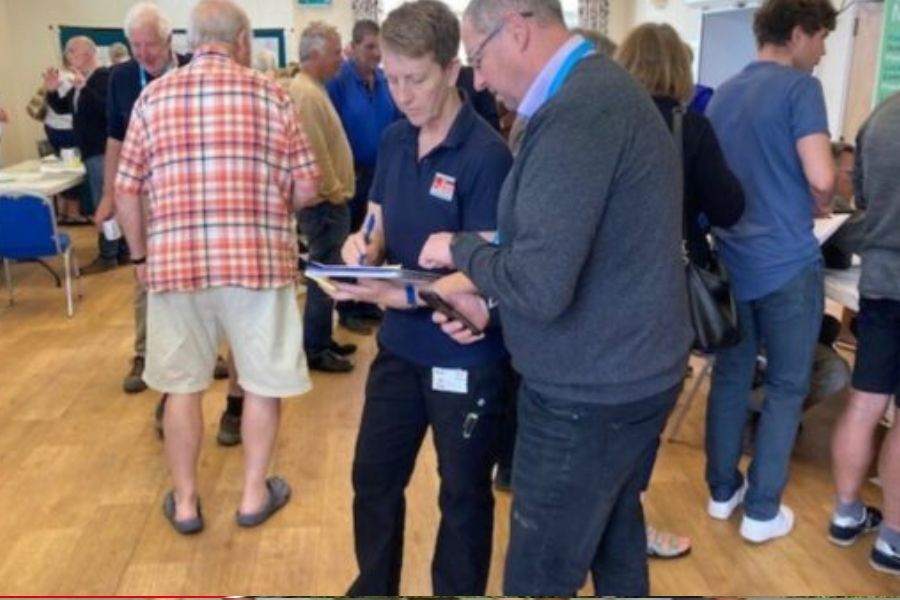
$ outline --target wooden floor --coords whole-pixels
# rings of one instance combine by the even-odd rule
[[[129,268],[83,279],[84,298],[74,319],[65,318],[62,291],[53,287],[49,275],[34,265],[16,265],[17,303],[7,309],[3,289],[0,298],[0,593],[29,595],[342,595],[355,574],[352,539],[350,467],[366,369],[373,355],[374,341],[338,331],[339,339],[360,344],[356,369],[351,375],[315,375],[315,390],[303,398],[286,401],[274,471],[287,477],[294,489],[294,501],[280,514],[260,529],[240,530],[232,518],[239,497],[241,450],[217,448],[213,438],[226,389],[219,381],[205,398],[206,439],[200,472],[207,530],[191,538],[175,535],[161,515],[160,504],[168,483],[161,447],[150,424],[156,396],[152,391],[130,397],[120,390],[132,348],[132,274]],[[900,579],[878,574],[867,565],[870,541],[839,550],[824,539],[832,499],[827,454],[829,430],[840,402],[817,408],[807,417],[785,499],[799,517],[794,535],[758,548],[744,543],[738,535],[738,517],[725,524],[706,518],[702,441],[703,402],[696,403],[677,442],[663,447],[646,508],[651,522],[693,536],[694,552],[684,560],[651,562],[652,593],[658,595],[900,595]],[[429,564],[437,521],[435,459],[427,441],[408,495],[407,539],[402,594],[430,595]],[[498,595],[508,530],[509,496],[500,494],[497,501],[496,547],[488,593]],[[88,228],[75,228],[81,265],[93,258],[94,238]],[[878,502],[878,490],[870,487],[865,498]]]

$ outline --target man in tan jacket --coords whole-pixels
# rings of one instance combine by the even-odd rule
[[[300,71],[290,83],[289,91],[318,163],[321,175],[317,198],[312,206],[303,209],[298,215],[301,231],[307,238],[310,261],[332,264],[341,262],[340,250],[349,233],[350,217],[347,201],[355,194],[355,182],[352,153],[340,120],[323,85],[336,74],[341,64],[341,39],[335,27],[314,21],[301,32],[299,47]],[[310,369],[332,372],[349,372],[354,364],[346,357],[357,349],[353,344],[342,345],[333,341],[333,300],[316,285],[309,284],[304,319],[304,347]]]

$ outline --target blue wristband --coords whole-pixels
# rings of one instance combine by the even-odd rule
[[[411,307],[417,306],[417,293],[416,287],[412,284],[407,284],[405,287],[407,304]]]

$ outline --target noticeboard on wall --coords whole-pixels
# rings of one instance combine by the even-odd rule
[[[108,55],[108,47],[116,42],[121,42],[130,47],[124,32],[121,28],[99,28],[91,27],[59,26],[60,47],[64,48],[69,39],[76,36],[86,36],[93,40],[98,47],[100,57],[102,64],[109,64]],[[284,29],[253,29],[253,50],[267,49],[271,51],[277,59],[280,67],[286,66],[287,59]],[[175,29],[172,38],[173,49],[180,54],[186,54],[190,52],[185,29]]]
[[[888,97],[900,91],[900,0],[885,0],[884,6],[883,31],[879,55],[875,102],[879,103]]]

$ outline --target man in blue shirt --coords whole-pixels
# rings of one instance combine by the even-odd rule
[[[440,596],[479,596],[485,594],[491,554],[494,504],[490,481],[510,382],[509,360],[499,327],[487,327],[477,342],[462,346],[443,333],[411,285],[404,287],[369,281],[356,285],[338,284],[338,298],[375,302],[388,308],[378,337],[379,351],[371,367],[353,465],[355,550],[360,573],[347,594],[353,596],[398,596],[404,539],[405,492],[427,429],[431,428],[439,462],[441,519],[432,564],[433,594]],[[491,232],[496,229],[498,192],[513,160],[503,140],[462,98],[454,86],[458,72],[459,21],[449,9],[437,0],[418,0],[389,13],[384,25],[385,68],[396,103],[408,118],[391,125],[383,136],[364,229],[350,237],[343,250],[346,264],[358,264],[362,252],[368,264],[390,263],[416,269],[421,248],[432,233],[443,231]],[[483,298],[467,297],[484,305]]]
[[[351,44],[352,57],[343,63],[337,75],[329,81],[326,87],[343,125],[352,149],[356,179],[355,194],[348,204],[350,208],[350,231],[357,231],[362,224],[366,211],[381,137],[386,128],[401,116],[392,99],[383,73],[378,66],[381,60],[378,24],[370,20],[360,20],[354,25]],[[353,303],[340,303],[338,307],[341,324],[352,331],[364,334],[372,333],[366,321],[378,318],[379,311],[375,307]]]
[[[716,232],[721,254],[730,272],[741,324],[742,342],[717,354],[707,413],[707,480],[711,495],[707,511],[713,518],[727,520],[740,503],[746,504],[740,534],[749,541],[759,543],[789,534],[794,524],[793,512],[780,501],[788,479],[790,457],[809,385],[813,355],[824,308],[823,274],[818,244],[813,232],[813,217],[829,214],[835,177],[830,148],[826,110],[821,84],[810,74],[825,52],[824,40],[835,26],[836,12],[828,0],[767,0],[755,15],[754,30],[759,48],[758,59],[718,89],[707,110],[726,158],[744,188],[746,208],[742,220],[730,230]],[[747,482],[738,468],[742,437],[757,354],[764,349],[767,360],[766,395]]]

